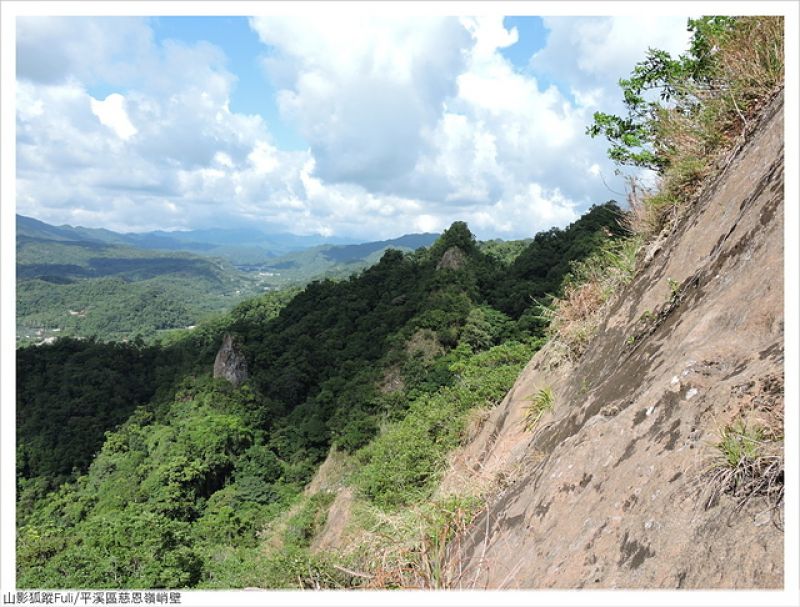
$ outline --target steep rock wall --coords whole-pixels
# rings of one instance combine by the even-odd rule
[[[231,383],[234,387],[238,387],[249,378],[246,359],[235,339],[231,334],[226,333],[223,337],[223,341],[219,350],[215,358],[213,369],[213,378],[223,378]]]
[[[580,361],[552,366],[551,346],[538,353],[471,442],[455,456],[440,491],[471,485],[498,488],[486,511],[467,534],[451,544],[449,565],[464,588],[778,588],[783,584],[783,534],[772,513],[756,499],[741,510],[727,494],[705,507],[703,471],[707,468],[722,427],[747,411],[783,412],[783,101],[780,95],[764,110],[759,127],[708,184],[695,206],[683,215],[669,237],[649,250],[645,266],[609,308],[596,337]],[[520,424],[531,395],[545,386],[553,388],[555,408],[541,419],[535,432],[526,432]]]

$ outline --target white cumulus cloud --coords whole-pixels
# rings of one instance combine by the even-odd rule
[[[594,110],[613,110],[619,97],[615,81],[643,57],[648,44],[680,51],[688,39],[684,19],[584,18],[546,18],[547,45],[533,57],[528,70],[513,65],[500,52],[518,42],[519,31],[504,27],[502,18],[370,18],[344,15],[340,18],[253,17],[249,24],[264,46],[264,75],[277,90],[275,104],[309,145],[302,151],[280,149],[262,116],[231,111],[231,96],[238,79],[223,50],[206,42],[158,41],[147,19],[109,18],[24,18],[17,23],[17,211],[48,221],[139,230],[246,224],[270,229],[376,239],[408,232],[441,230],[456,220],[465,220],[483,238],[532,236],[536,231],[571,222],[590,205],[616,197],[603,182],[621,190],[602,141],[589,139],[584,132]]]
[[[276,50],[266,61],[266,69],[281,88],[277,99],[284,118],[292,121],[311,146],[318,174],[328,182],[350,181],[379,190],[386,182],[403,176],[413,169],[421,147],[423,129],[432,127],[439,118],[443,101],[455,91],[456,79],[463,66],[463,52],[469,44],[469,36],[456,18],[355,18],[343,15],[340,19],[258,17],[250,23],[263,42]]]
[[[651,16],[637,16],[593,17],[544,17],[544,25],[549,31],[547,46],[531,57],[531,66],[536,72],[547,75],[566,85],[579,104],[585,106],[601,103],[616,103],[620,96],[617,85],[618,80],[628,76],[635,63],[645,58],[648,48],[657,48],[678,55],[687,49],[690,35],[687,29],[687,17]]]
[[[102,101],[90,97],[90,104],[92,112],[97,116],[101,123],[109,128],[117,134],[117,136],[124,140],[130,139],[138,131],[131,122],[125,108],[125,98],[120,94],[114,93],[109,95]]]

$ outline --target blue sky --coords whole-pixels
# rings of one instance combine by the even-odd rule
[[[260,60],[272,50],[260,43],[258,35],[250,28],[247,17],[152,17],[151,24],[157,41],[161,43],[166,39],[177,39],[189,44],[203,40],[220,47],[226,54],[231,72],[236,75],[237,81],[231,92],[231,111],[261,115],[269,126],[276,141],[282,149],[304,150],[307,144],[291,125],[281,120],[275,99],[276,91],[264,69]]]
[[[687,46],[686,17],[520,17],[516,16],[383,18],[329,13],[312,17],[197,17],[17,18],[17,211],[46,221],[130,231],[244,225],[268,230],[369,239],[394,237],[407,232],[441,230],[456,220],[465,220],[480,238],[517,238],[572,221],[591,205],[614,198],[623,187],[605,153],[605,144],[584,135],[594,110],[619,111],[618,82],[651,45],[678,53]]]

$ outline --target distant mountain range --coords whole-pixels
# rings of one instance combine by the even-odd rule
[[[273,283],[279,286],[286,284],[302,284],[314,279],[326,277],[331,278],[343,277],[377,262],[387,249],[397,249],[406,252],[429,246],[437,239],[438,235],[426,233],[405,235],[395,239],[348,245],[337,245],[325,244],[286,254],[259,265],[236,265],[241,270],[259,271],[263,274],[269,274]]]
[[[412,249],[431,244],[436,239],[437,234],[410,234],[396,239],[372,243],[359,243],[356,239],[338,237],[306,236],[287,233],[267,233],[254,228],[242,228],[232,229],[216,228],[181,231],[156,231],[140,233],[120,233],[105,229],[67,226],[54,226],[33,218],[17,215],[17,236],[60,241],[84,241],[137,247],[142,249],[170,251],[186,251],[207,256],[223,257],[235,264],[261,264],[278,257],[317,246],[345,246],[343,250],[332,253],[330,259],[337,262],[355,261],[385,247],[393,246]],[[352,250],[346,246],[358,247]]]
[[[262,233],[257,230],[210,229],[179,232],[119,233],[103,229],[51,225],[33,218],[17,215],[16,269],[17,275],[17,330],[19,341],[33,342],[58,335],[70,335],[120,339],[138,334],[148,338],[163,330],[195,324],[206,315],[227,310],[241,300],[263,292],[303,285],[313,279],[345,277],[378,261],[388,247],[408,251],[433,244],[437,234],[412,234],[389,240],[357,244],[319,243],[320,237]]]

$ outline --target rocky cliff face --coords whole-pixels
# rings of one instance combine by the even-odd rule
[[[214,378],[223,378],[230,382],[234,387],[240,386],[248,377],[248,372],[246,360],[244,355],[239,348],[233,336],[226,333],[223,338],[222,344],[216,356],[213,369],[213,374]]]
[[[458,270],[462,268],[466,261],[466,255],[459,247],[453,246],[446,250],[437,264],[436,269],[439,270]]]
[[[608,309],[599,332],[580,361],[553,365],[550,345],[538,353],[471,442],[455,456],[441,491],[469,484],[500,487],[470,533],[450,545],[449,567],[458,569],[465,588],[778,588],[783,584],[783,539],[779,514],[762,499],[754,498],[744,504],[724,492],[716,493],[707,473],[720,444],[720,431],[736,419],[768,416],[783,419],[783,101],[779,97],[765,110],[759,127],[707,186],[694,207],[686,212],[666,239],[651,247],[636,278]],[[554,405],[532,433],[523,429],[522,418],[534,392],[551,387]]]

